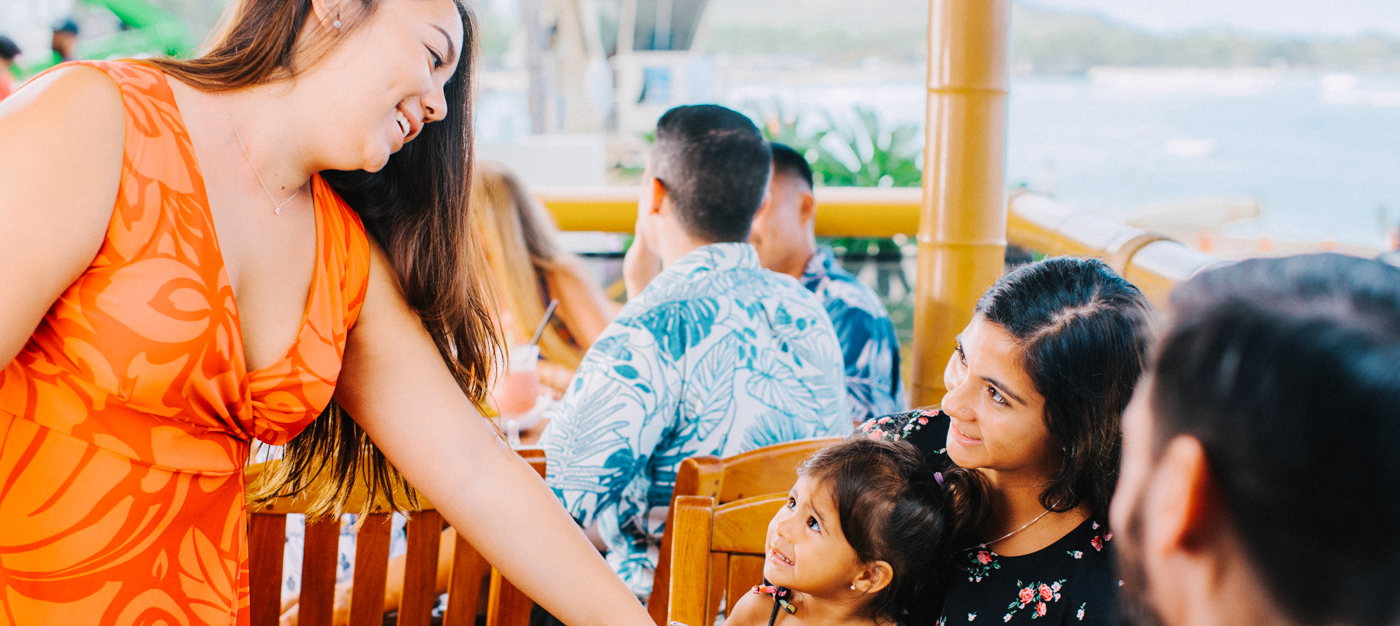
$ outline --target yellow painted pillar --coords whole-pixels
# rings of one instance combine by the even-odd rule
[[[945,392],[942,374],[955,345],[954,337],[968,324],[977,298],[1001,275],[1006,244],[1005,160],[1010,11],[1010,0],[930,0],[925,164],[923,174],[923,200],[918,233],[918,271],[911,370],[911,406],[938,404]]]

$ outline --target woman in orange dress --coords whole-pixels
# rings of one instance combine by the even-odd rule
[[[249,619],[243,471],[253,439],[288,446],[284,487],[295,488],[325,466],[340,485],[329,501],[342,503],[357,473],[405,478],[517,585],[571,624],[648,624],[648,618],[536,476],[478,415],[497,342],[481,283],[467,204],[470,156],[470,87],[475,34],[471,14],[454,0],[245,0],[222,40],[198,60],[66,64],[36,79],[0,105],[0,312],[0,624],[246,624]]]

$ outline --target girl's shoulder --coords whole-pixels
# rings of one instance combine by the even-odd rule
[[[776,599],[772,594],[751,592],[743,595],[725,617],[725,623],[734,626],[763,626],[767,625],[772,614]],[[686,625],[690,626],[705,626],[703,625]]]

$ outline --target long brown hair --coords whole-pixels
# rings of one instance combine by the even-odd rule
[[[502,305],[510,311],[518,330],[528,333],[540,323],[547,305],[539,284],[553,272],[570,271],[569,265],[578,261],[560,245],[558,228],[549,212],[531,196],[517,177],[499,163],[484,161],[477,163],[471,194],[471,204],[478,213],[483,233],[483,247]],[[564,337],[552,325],[547,327],[540,341],[541,354],[549,361],[575,369],[582,360],[584,351]]]
[[[322,172],[324,179],[360,215],[368,231],[384,249],[409,304],[420,317],[461,389],[479,407],[484,404],[491,367],[501,347],[490,293],[482,287],[483,260],[475,241],[476,228],[469,205],[472,160],[472,86],[477,39],[476,17],[460,0],[454,0],[464,25],[463,53],[455,73],[445,86],[446,118],[424,126],[419,137],[392,156],[381,171]],[[312,11],[311,0],[244,0],[222,35],[207,54],[192,60],[157,59],[149,62],[190,86],[209,91],[224,91],[290,79],[312,67],[342,40],[332,34],[300,36]],[[302,492],[324,471],[329,471],[329,487],[311,495],[308,510],[311,516],[341,513],[359,479],[368,483],[367,508],[378,493],[389,496],[391,507],[396,488],[406,494],[410,505],[417,505],[413,491],[358,425],[334,403],[284,448],[283,462],[270,464],[253,496],[260,500]],[[379,0],[354,0],[349,13],[338,15],[340,34],[355,29],[373,14]]]

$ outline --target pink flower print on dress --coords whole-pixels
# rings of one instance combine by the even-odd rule
[[[1053,592],[1049,585],[1041,584],[1038,590],[1040,596],[1042,600],[1050,600],[1053,596]]]
[[[1090,543],[1094,547],[1096,551],[1101,551],[1103,547],[1103,543],[1098,535],[1097,535],[1092,538]]]
[[[1037,617],[1043,617],[1047,614],[1048,608],[1045,602],[1038,602],[1035,608]]]
[[[987,550],[983,550],[978,552],[977,557],[978,562],[984,565],[989,564],[992,559],[990,554]]]
[[[1035,591],[1031,586],[1020,590],[1019,597],[1021,604],[1028,604],[1035,600]]]

